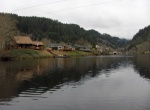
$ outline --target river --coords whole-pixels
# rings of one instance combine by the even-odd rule
[[[126,56],[93,56],[81,57],[59,58],[42,59],[32,60],[17,61],[5,62],[0,62],[0,110],[150,110],[150,55]]]

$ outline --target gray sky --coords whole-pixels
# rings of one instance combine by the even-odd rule
[[[82,27],[87,30],[89,29],[93,29],[98,31],[101,33],[105,33],[122,38],[132,39],[133,36],[141,29],[149,25],[150,25],[150,0],[0,0],[0,12],[4,12],[13,13],[17,14],[21,16],[33,16],[44,17],[54,19],[59,21],[63,23],[72,23],[80,25]]]

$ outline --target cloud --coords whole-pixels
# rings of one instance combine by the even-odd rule
[[[67,23],[73,23],[77,24],[86,29],[94,29],[100,32],[101,33],[107,33],[114,36],[122,37],[130,39],[137,33],[139,29],[143,28],[148,25],[149,25],[150,13],[149,14],[150,6],[149,8],[150,1],[148,0],[74,0],[76,1],[68,0],[43,0],[45,1],[37,0],[14,0],[16,1],[8,0],[7,0],[0,1],[0,10],[4,12],[11,12],[15,13],[19,15],[30,16],[37,16],[50,18],[59,20],[60,22]],[[26,8],[27,9],[22,9],[22,8]],[[46,5],[41,5],[44,4]],[[17,11],[12,11],[15,10]]]

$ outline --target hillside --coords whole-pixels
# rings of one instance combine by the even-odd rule
[[[117,37],[112,37],[111,35],[107,34],[102,34],[94,30],[86,30],[78,25],[76,24],[65,24],[60,22],[56,20],[53,20],[49,18],[35,17],[25,17],[12,14],[0,14],[0,16],[2,16],[9,15],[12,20],[16,22],[13,22],[13,24],[14,30],[18,32],[16,33],[19,35],[29,35],[32,39],[33,40],[42,40],[46,45],[51,42],[54,43],[58,43],[63,42],[68,44],[72,43],[73,44],[81,44],[87,46],[87,45],[91,46],[95,46],[97,44],[107,46],[112,48],[116,48],[125,46],[128,42],[129,41],[125,39],[121,39]],[[11,32],[12,30],[10,29],[9,31]],[[10,24],[9,22],[8,25]],[[0,32],[1,34],[1,30]]]
[[[128,48],[130,52],[144,53],[150,51],[150,25],[144,28],[145,29],[140,29],[138,33],[134,35],[133,39],[131,40],[129,48]]]

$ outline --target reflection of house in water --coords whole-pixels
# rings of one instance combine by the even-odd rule
[[[2,68],[5,68],[3,74],[1,71],[0,78],[0,88],[1,86],[0,93],[0,102],[2,98],[7,99],[8,99],[21,94],[22,95],[30,95],[34,94],[34,96],[38,94],[39,95],[38,97],[42,94],[47,91],[50,91],[50,89],[56,90],[61,88],[62,85],[63,87],[65,83],[70,84],[72,81],[74,85],[80,84],[84,84],[84,82],[98,75],[101,75],[101,71],[103,70],[103,74],[106,70],[106,74],[110,70],[118,67],[120,63],[120,61],[123,61],[122,58],[114,58],[116,57],[111,58],[97,57],[84,57],[80,58],[68,58],[62,59],[64,58],[52,59],[48,59],[50,60],[44,59],[38,60],[34,60],[29,63],[29,61],[22,61],[20,62],[18,61],[6,63],[9,65],[0,64],[0,70],[2,70]],[[105,75],[109,76],[110,73]],[[7,74],[10,73],[12,74]]]
[[[8,73],[4,71],[0,71],[0,102],[9,101],[11,100],[11,97],[17,96],[18,82],[16,81],[14,76],[9,74]],[[2,70],[1,68],[0,70]]]
[[[58,58],[58,68],[64,68],[64,59],[62,58]]]
[[[28,83],[30,87],[31,86],[39,85],[37,84],[31,81],[31,79],[37,76],[43,75],[45,70],[47,70],[48,66],[51,66],[49,62],[50,61],[44,60],[36,60],[29,63],[28,61],[18,61],[6,63],[1,63],[0,61],[0,102],[3,101],[7,101],[11,100],[12,97],[16,97],[18,94],[18,92],[22,91],[22,88],[21,86],[24,82],[25,84]]]
[[[19,71],[16,75],[16,79],[19,80],[23,81],[26,80],[31,79],[33,77],[34,73],[32,70],[22,70],[24,71]]]

